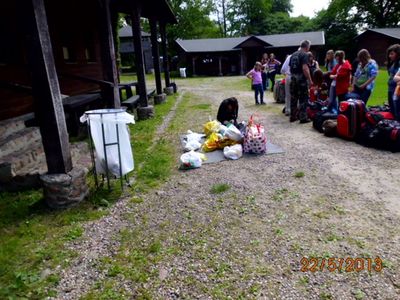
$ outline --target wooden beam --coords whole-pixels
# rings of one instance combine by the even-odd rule
[[[195,65],[196,58],[194,55],[192,58],[192,62],[193,76],[196,76],[196,63]]]
[[[131,18],[132,20],[132,30],[134,49],[136,69],[138,82],[137,88],[140,96],[139,106],[144,107],[148,107],[148,100],[145,75],[144,62],[142,42],[141,28],[140,23],[141,10],[140,5],[137,1],[133,2]]]
[[[164,22],[160,22],[159,25],[160,29],[161,41],[162,45],[163,63],[164,72],[165,82],[166,87],[169,87],[170,85],[170,76],[168,55],[167,48],[166,28],[166,24]]]
[[[153,62],[155,72],[156,90],[158,95],[162,94],[162,85],[161,78],[160,61],[158,44],[157,35],[157,22],[155,18],[151,18],[149,19],[150,25],[152,50]]]
[[[245,65],[244,67],[245,63],[245,54],[243,49],[241,49],[240,58],[240,75],[244,75],[245,73],[245,69],[244,71]]]
[[[223,75],[222,70],[222,57],[220,56],[218,57],[219,67],[219,76],[222,76]]]
[[[45,9],[44,0],[19,0],[19,5],[24,8],[21,11],[21,22],[24,28],[27,47],[28,60],[32,77],[32,92],[34,100],[34,107],[35,117],[39,123],[48,169],[48,173],[52,174],[57,173],[68,173],[72,168],[72,162],[64,113],[59,85],[54,60],[52,47],[49,33]]]
[[[112,26],[111,21],[110,4],[110,0],[100,0],[98,6],[98,16],[100,33],[101,55],[103,73],[103,77],[105,81],[113,83],[111,86],[102,86],[103,93],[106,99],[107,105],[110,108],[120,108],[120,99],[118,85],[118,75],[116,63],[115,49],[114,44]]]

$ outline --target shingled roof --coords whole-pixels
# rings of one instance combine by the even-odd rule
[[[118,34],[119,37],[132,37],[132,27],[130,25],[126,25],[119,29]],[[142,37],[146,37],[150,36],[150,34],[142,31]]]
[[[361,36],[365,33],[369,31],[375,32],[384,35],[394,38],[399,39],[400,41],[400,28],[376,28],[374,29],[369,29],[357,36],[356,39]]]
[[[177,44],[187,53],[194,52],[217,52],[236,51],[241,50],[236,47],[248,39],[255,37],[272,46],[269,47],[294,47],[299,46],[301,41],[307,39],[311,41],[311,44],[315,46],[320,45],[325,45],[325,37],[323,31],[316,32],[308,32],[298,33],[282,34],[258,36],[253,36],[233,38],[200,39],[186,40],[176,40]]]

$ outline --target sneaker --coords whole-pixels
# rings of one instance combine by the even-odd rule
[[[259,105],[261,103],[257,102],[256,101],[255,105]]]
[[[307,118],[305,119],[300,120],[300,122],[298,123],[303,124],[311,122],[311,120]]]
[[[298,119],[296,117],[292,117],[291,115],[290,120],[290,122],[296,122]]]
[[[265,102],[261,102],[261,105],[266,105],[266,103]]]

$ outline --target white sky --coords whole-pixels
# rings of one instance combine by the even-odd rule
[[[315,13],[324,8],[327,8],[330,1],[331,0],[291,0],[291,2],[293,6],[293,11],[290,16],[297,16],[302,15],[310,17],[314,17]]]

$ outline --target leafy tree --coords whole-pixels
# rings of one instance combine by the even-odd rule
[[[281,12],[289,14],[291,12],[292,12],[293,7],[291,3],[291,0],[272,0],[272,6],[271,11],[272,13]]]
[[[397,27],[400,23],[400,1],[396,0],[372,0],[368,1],[362,0],[332,0],[328,9],[329,13],[334,14],[340,18],[347,20],[347,22],[355,24],[358,28],[369,27]]]
[[[266,34],[266,30],[265,23],[269,13],[272,7],[272,0],[231,0],[228,5],[227,18],[229,22],[230,26],[228,32],[232,35],[248,35],[252,34],[257,35],[261,35]]]
[[[212,21],[209,16],[213,12],[214,8],[212,0],[192,0],[188,1],[182,0],[171,0],[170,2],[179,24],[172,26],[168,26],[168,33],[169,38],[174,40],[178,38],[184,39],[203,38],[219,37],[220,35],[219,29],[215,22]]]

